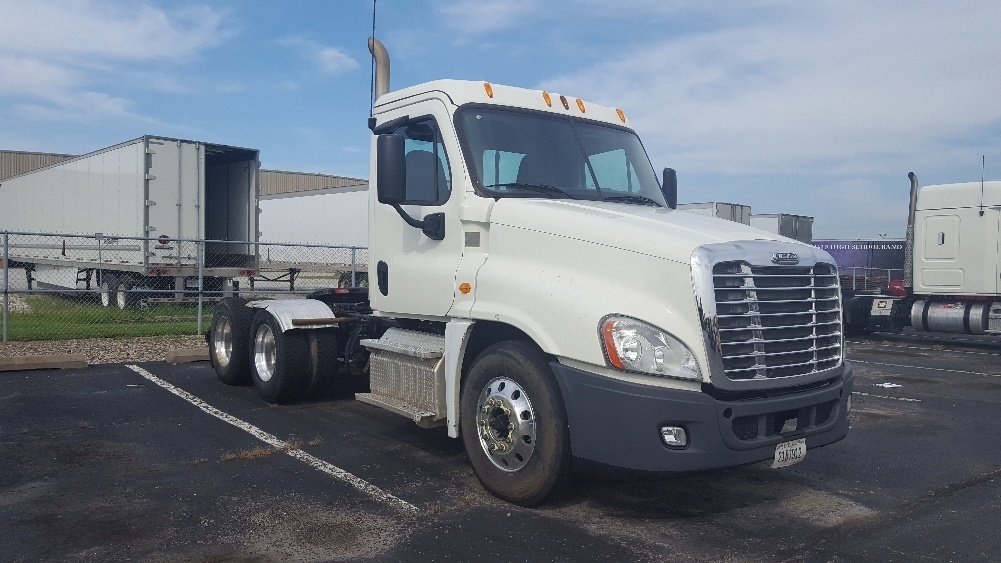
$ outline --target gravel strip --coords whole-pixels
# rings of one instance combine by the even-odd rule
[[[80,353],[84,354],[90,364],[122,363],[129,362],[163,361],[168,351],[181,348],[197,348],[207,346],[204,337],[199,335],[186,335],[184,336],[142,337],[119,339],[104,338],[52,341],[41,341],[0,343],[0,357],[9,357]]]

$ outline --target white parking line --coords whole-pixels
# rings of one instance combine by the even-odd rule
[[[896,400],[907,402],[921,402],[921,399],[908,398],[902,397],[896,397],[884,395],[879,395],[866,393],[857,391],[853,391],[851,395],[858,395],[867,397]]]
[[[897,345],[880,342],[879,347],[906,349],[924,351],[937,351],[932,348],[925,346],[901,345]],[[992,352],[986,352],[971,350],[965,350],[952,348],[947,350],[950,353],[974,355],[1001,356],[1001,354]],[[875,347],[875,343],[862,341],[845,341],[849,344],[855,344],[862,345],[873,344]]]
[[[954,373],[968,374],[995,377],[1001,377],[1001,374],[993,373],[988,373],[949,369],[928,367],[924,366],[918,366],[899,364],[885,363],[859,360],[855,359],[850,359],[850,363],[856,363],[905,368],[927,370]]]
[[[376,499],[410,511],[418,511],[417,507],[387,492],[348,472],[299,449],[292,449],[287,443],[255,426],[213,407],[201,399],[157,377],[148,371],[136,365],[127,365],[128,368],[150,381],[192,404],[208,414],[213,416],[247,432],[262,441],[278,449],[282,449],[290,456],[328,474],[338,480],[343,482]]]

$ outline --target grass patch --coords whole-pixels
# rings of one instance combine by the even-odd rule
[[[75,299],[54,295],[24,297],[27,312],[12,312],[9,316],[9,336],[12,341],[63,340],[86,338],[119,338],[151,336],[194,335],[197,330],[197,306],[186,304],[162,304],[149,309],[132,308],[123,310],[113,307],[103,307],[95,300]],[[203,306],[203,331],[209,326],[213,310],[212,304],[206,302]]]

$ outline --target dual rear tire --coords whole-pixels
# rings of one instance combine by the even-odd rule
[[[269,403],[286,403],[317,396],[338,387],[337,369],[338,341],[336,332],[331,329],[282,331],[279,322],[265,309],[247,308],[247,300],[240,298],[225,298],[217,304],[213,317],[209,335],[210,360],[217,375],[222,382],[229,385],[244,385],[253,383],[261,397]]]

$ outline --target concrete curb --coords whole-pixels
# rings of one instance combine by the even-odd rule
[[[201,347],[203,348],[181,349],[172,350],[166,354],[164,361],[171,364],[176,364],[200,361],[209,361],[209,352],[208,347]]]
[[[84,354],[59,354],[57,355],[25,356],[15,357],[4,357],[0,358],[0,372],[5,371],[13,371],[47,369],[76,369],[88,367],[87,358]]]

